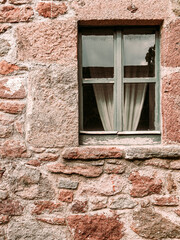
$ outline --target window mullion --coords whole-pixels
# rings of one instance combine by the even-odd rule
[[[123,78],[123,83],[156,83],[157,82],[157,78]]]
[[[117,131],[122,131],[123,119],[122,121],[123,109],[123,90],[122,73],[122,69],[123,71],[122,64],[122,33],[121,31],[117,31],[117,35],[116,48],[117,46],[116,53],[116,75],[117,73],[116,80],[116,106],[117,118],[116,126]]]
[[[96,84],[101,83],[106,83],[104,84],[112,83],[110,84],[114,83],[114,78],[91,78],[87,79],[82,79],[82,83],[85,84],[93,84],[96,83],[94,84],[98,83]]]
[[[114,130],[117,130],[117,95],[118,97],[117,88],[117,33],[115,30],[114,35],[114,96],[113,100],[114,104],[114,111],[113,115],[114,119]]]

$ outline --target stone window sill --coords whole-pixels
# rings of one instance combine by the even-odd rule
[[[109,159],[125,159],[130,160],[139,159],[162,158],[166,159],[175,158],[180,158],[180,145],[162,145],[148,146],[142,145],[144,146],[123,146],[119,147],[107,146],[84,146],[68,148],[65,149],[62,154],[63,158],[67,160],[90,160]]]

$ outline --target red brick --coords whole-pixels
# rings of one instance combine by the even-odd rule
[[[147,160],[144,162],[144,165],[148,166],[152,166],[162,168],[168,169],[169,167],[169,163],[166,159],[162,159],[155,158]]]
[[[163,136],[163,141],[167,143],[180,143],[180,117],[179,119],[180,113],[180,94],[179,96],[180,88],[180,83],[179,85],[180,79],[180,73],[177,72],[163,78],[162,83],[162,109],[163,127],[163,131],[162,138]]]
[[[81,175],[87,177],[96,177],[100,176],[102,172],[103,172],[102,167],[98,167],[86,165],[82,166],[75,166],[71,167],[66,165],[60,164],[62,163],[58,163],[56,164],[50,165],[48,166],[48,170],[53,173],[57,173],[72,174],[76,174]]]
[[[86,201],[75,201],[73,204],[71,209],[72,213],[83,213],[87,212],[88,208],[88,204],[87,206],[88,202]]]
[[[167,196],[169,197],[164,196],[166,197],[162,197],[156,198],[154,199],[153,204],[159,206],[178,206],[179,204],[179,199],[175,196]]]
[[[123,152],[119,148],[113,147],[77,147],[73,148],[67,148],[62,154],[63,158],[66,159],[87,159],[99,159],[118,158],[122,158]]]
[[[63,191],[60,191],[58,198],[58,200],[63,201],[61,202],[66,202],[71,203],[73,200],[74,193],[71,191],[65,190],[61,190]]]
[[[59,155],[60,154],[46,153],[41,153],[43,154],[39,154],[38,159],[40,161],[46,161],[44,162],[48,161],[46,162],[50,161],[48,162],[55,161],[58,159]]]
[[[8,28],[11,28],[11,26],[2,24],[0,24],[0,34],[6,32]]]
[[[4,60],[0,62],[0,74],[5,75],[7,75],[15,71],[19,70],[19,67],[18,66],[7,62],[7,61]]]
[[[9,23],[22,22],[26,22],[30,21],[33,16],[33,9],[30,7],[20,7],[22,8],[12,6],[10,5],[6,5],[8,6],[4,6],[0,7],[0,22],[4,23],[9,22]]]
[[[23,211],[23,207],[21,206],[19,201],[15,201],[10,199],[6,199],[8,200],[5,200],[1,202],[0,203],[0,214],[12,216],[18,216],[22,215]]]
[[[171,22],[169,26],[165,28],[163,28],[161,39],[161,62],[163,66],[172,67],[179,67],[180,65],[180,41],[179,43],[180,35],[180,30],[179,32],[180,26],[180,19],[178,19],[174,22]]]
[[[0,216],[0,224],[4,224],[9,222],[10,220],[9,216],[3,215],[5,216]]]
[[[35,208],[32,213],[37,215],[41,215],[39,214],[46,212],[51,213],[55,211],[56,212],[62,210],[62,204],[60,203],[56,203],[49,201],[37,201],[39,202],[35,202],[36,207]]]
[[[41,164],[39,160],[29,160],[27,163],[27,165],[31,165],[35,167],[42,165]]]
[[[139,172],[135,172],[130,174],[129,179],[132,183],[133,186],[130,194],[131,194],[132,197],[142,197],[156,193],[156,194],[160,193],[160,192],[162,188],[162,181],[153,177],[144,176],[140,176]]]
[[[7,113],[16,114],[21,113],[25,107],[25,104],[24,103],[14,102],[0,102],[0,111]]]
[[[39,221],[53,225],[66,225],[65,218],[56,218],[58,217],[54,218],[43,218],[37,217],[36,219]]]
[[[51,2],[46,3],[44,2],[40,2],[40,4],[39,2],[36,10],[38,11],[39,15],[40,15],[46,18],[55,18],[59,15],[62,15],[66,13],[67,11],[67,5],[66,7],[65,3],[60,4],[56,4],[52,2],[50,3]]]
[[[124,234],[123,231],[123,223],[120,222],[116,216],[114,217],[107,217],[103,215],[96,215],[90,216],[84,215],[73,215],[75,216],[70,216],[68,219],[68,223],[70,227],[72,230],[74,239],[79,240],[118,240],[122,238]]]
[[[17,140],[6,140],[5,142],[1,144],[0,149],[0,156],[3,158],[17,158],[22,157],[25,152],[26,152],[26,148],[25,144]]]
[[[0,98],[11,99],[21,99],[25,98],[26,95],[24,87],[22,84],[22,81],[20,79],[16,78],[17,79],[5,79],[0,81]]]

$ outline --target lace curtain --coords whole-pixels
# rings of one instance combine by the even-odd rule
[[[141,114],[144,102],[146,92],[147,84],[148,83],[143,83],[141,84],[125,84],[124,99],[123,121],[123,130],[126,131],[136,131],[137,129]],[[114,130],[113,127],[113,87],[111,87],[107,84],[93,84],[93,87],[99,113],[102,123],[103,127],[105,131],[110,131]]]

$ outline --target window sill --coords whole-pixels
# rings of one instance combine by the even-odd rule
[[[156,145],[161,143],[161,137],[160,132],[134,132],[136,133],[130,132],[126,132],[110,133],[106,134],[105,132],[102,132],[99,134],[91,132],[87,133],[80,133],[80,145],[92,145],[90,146],[97,145],[125,145],[129,146],[136,145],[151,145],[156,144]]]
[[[114,146],[84,146],[68,148],[65,149],[62,154],[63,158],[67,160],[90,160],[111,159],[125,159],[129,160],[140,159],[140,160],[154,158],[161,158],[168,159],[180,158],[180,145],[158,145],[152,146],[142,145],[140,146],[122,146],[118,147]]]

